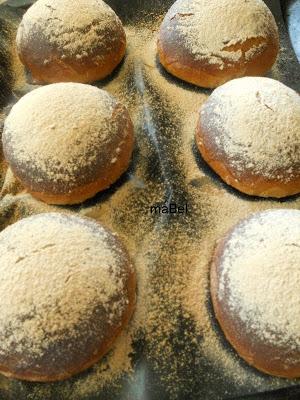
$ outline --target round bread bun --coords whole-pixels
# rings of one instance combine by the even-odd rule
[[[126,108],[112,96],[105,91],[92,86],[76,83],[56,83],[39,88],[25,95],[13,107],[5,122],[2,138],[4,155],[14,174],[32,195],[50,204],[70,204],[79,203],[93,196],[98,192],[108,187],[119,178],[129,165],[134,143],[132,122]]]
[[[37,0],[24,15],[17,33],[17,48],[21,61],[31,72],[33,78],[39,82],[53,83],[58,82],[77,82],[86,83],[102,79],[109,75],[116,67],[124,57],[126,49],[126,38],[124,29],[121,22],[113,10],[101,0],[76,0],[76,4],[68,0]]]
[[[211,296],[216,317],[227,339],[241,357],[254,367],[268,374],[289,378],[295,378],[300,377],[300,237],[300,210],[270,210],[254,214],[243,220],[229,231],[219,243],[215,251],[211,268]]]
[[[168,11],[161,26],[158,41],[158,53],[161,64],[173,75],[183,80],[202,87],[214,88],[232,79],[244,76],[258,76],[263,75],[271,68],[275,61],[279,50],[279,38],[277,25],[271,12],[262,0],[177,0]]]
[[[228,184],[242,192],[251,195],[280,198],[300,193],[300,96],[296,92],[275,80],[264,78],[245,77],[231,81],[216,89],[201,108],[196,133],[196,143],[203,158],[216,173]]]
[[[110,349],[121,332],[127,324],[134,310],[136,282],[134,270],[126,250],[116,236],[93,220],[57,213],[46,213],[23,219],[0,232],[0,339],[0,372],[5,376],[24,380],[46,382],[65,379],[88,368],[100,359]]]

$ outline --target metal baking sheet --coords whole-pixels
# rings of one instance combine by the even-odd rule
[[[193,108],[195,102],[198,108],[211,92],[182,82],[165,72],[153,57],[149,62],[136,54],[134,36],[147,32],[140,44],[146,50],[153,45],[158,28],[163,16],[173,2],[169,0],[113,0],[107,1],[120,17],[126,27],[129,45],[125,60],[111,77],[95,84],[118,96],[128,107],[135,124],[136,145],[132,163],[126,174],[108,190],[78,206],[66,207],[51,207],[31,198],[13,179],[0,153],[0,183],[1,187],[0,212],[0,229],[28,215],[51,210],[73,212],[99,219],[120,235],[127,245],[136,264],[147,259],[147,268],[153,272],[149,276],[151,287],[161,289],[165,279],[170,290],[170,279],[186,279],[183,262],[182,276],[178,274],[178,265],[189,255],[190,238],[194,238],[199,248],[199,253],[212,251],[206,248],[207,223],[217,212],[233,225],[241,214],[247,214],[255,207],[259,209],[286,207],[300,208],[300,196],[280,201],[264,200],[243,195],[223,183],[205,164],[196,150],[193,139],[195,112],[191,113],[190,133],[187,138],[180,114],[189,110],[181,104],[187,99]],[[199,349],[203,337],[199,334],[192,317],[178,307],[166,301],[167,309],[155,316],[161,319],[153,322],[157,329],[167,321],[168,313],[175,313],[173,331],[166,337],[158,332],[153,340],[141,332],[134,342],[132,358],[133,373],[125,373],[101,389],[82,393],[76,389],[86,379],[96,373],[93,368],[64,382],[45,384],[23,382],[0,377],[0,399],[7,400],[126,400],[161,400],[178,399],[182,400],[265,399],[300,399],[300,380],[288,380],[271,377],[256,371],[239,358],[224,338],[214,318],[208,293],[204,302],[210,319],[210,329],[215,333],[221,351],[234,366],[232,373],[206,357]],[[36,87],[22,68],[13,52],[14,34],[23,13],[32,1],[24,0],[7,0],[0,7],[0,99],[3,121],[11,106],[23,95]],[[300,92],[300,67],[292,47],[283,17],[285,2],[271,0],[266,2],[274,14],[280,29],[281,53],[269,76],[279,80]],[[188,203],[189,213],[185,215],[151,215],[148,210],[152,204],[173,202],[180,204]],[[168,294],[160,293],[163,303]],[[168,351],[163,354],[164,342]]]

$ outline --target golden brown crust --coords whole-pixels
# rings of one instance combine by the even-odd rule
[[[268,344],[259,340],[254,334],[250,336],[245,326],[238,316],[229,311],[226,302],[226,294],[224,299],[220,301],[218,296],[220,280],[219,282],[220,270],[222,267],[222,256],[226,242],[233,229],[231,229],[224,238],[220,241],[216,247],[211,264],[210,271],[210,291],[214,312],[220,326],[227,340],[242,358],[253,367],[267,374],[291,379],[300,377],[300,365],[290,364],[287,359],[287,353],[293,358],[295,355],[291,349],[283,349],[274,345]]]
[[[228,51],[236,51],[241,50],[242,56],[240,60],[233,63],[223,60],[225,66],[221,70],[218,65],[209,64],[206,60],[194,60],[191,55],[183,51],[176,51],[168,46],[165,40],[165,34],[161,31],[158,41],[158,54],[161,63],[167,71],[178,78],[201,87],[210,88],[215,88],[230,80],[245,76],[264,76],[271,68],[276,60],[279,49],[279,42],[272,35],[266,39],[262,38],[253,38],[247,40],[243,43],[232,46],[226,49]],[[250,60],[246,60],[245,53],[259,45],[264,49]],[[181,43],[176,44],[179,48]]]
[[[30,51],[22,49],[21,45],[18,46],[18,51],[20,60],[28,69],[31,73],[33,79],[38,83],[49,83],[68,82],[89,83],[103,79],[111,74],[120,63],[124,57],[126,52],[126,39],[125,32],[120,32],[120,36],[118,45],[114,50],[114,52],[110,53],[105,56],[105,62],[95,63],[91,58],[87,58],[79,63],[75,56],[67,59],[61,59],[61,57],[57,55],[55,51],[51,51],[47,56],[52,61],[47,64],[33,62],[32,57],[32,52],[34,51],[39,52],[42,61],[44,56],[40,53],[40,49],[37,50],[33,49]]]

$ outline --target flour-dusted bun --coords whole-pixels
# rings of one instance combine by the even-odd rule
[[[270,210],[254,214],[239,223],[228,232],[218,245],[215,251],[211,269],[211,295],[216,316],[226,337],[239,354],[243,358],[251,365],[268,374],[290,378],[300,377],[300,210]]]
[[[201,108],[196,133],[196,141],[202,156],[216,173],[227,183],[240,191],[250,195],[279,198],[296,194],[300,192],[300,96],[296,92],[275,80],[264,78],[245,77],[231,81],[216,89]]]
[[[50,204],[72,204],[81,202],[92,196],[111,185],[127,169],[133,149],[133,127],[129,114],[125,107],[107,92],[92,86],[78,83],[59,83],[42,87],[33,91],[21,98],[11,111],[5,122],[2,139],[4,154],[14,174],[32,195]]]
[[[279,42],[278,29],[273,15],[262,0],[177,0],[167,13],[161,27],[158,42],[158,52],[161,64],[173,75],[183,80],[203,87],[214,88],[234,78],[245,76],[256,76],[263,75],[271,68],[275,61],[279,50]]]
[[[3,230],[0,235],[0,372],[9,377],[33,381],[52,381],[64,379],[87,368],[99,360],[111,347],[131,317],[135,303],[135,273],[127,252],[117,237],[94,220],[57,213],[46,213],[23,219]]]
[[[101,0],[77,0],[73,2],[69,0],[38,0],[24,15],[17,34],[17,46],[19,55],[22,62],[31,72],[33,76],[37,81],[50,83],[71,81],[76,82],[86,83],[102,79],[111,73],[123,58],[126,50],[126,38],[124,29],[121,22],[113,10]]]

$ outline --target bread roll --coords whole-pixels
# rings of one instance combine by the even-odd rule
[[[216,173],[228,184],[242,192],[251,195],[280,198],[300,193],[300,96],[296,92],[277,81],[267,78],[245,77],[228,82],[215,90],[201,108],[196,133],[196,143],[203,158]]]
[[[254,214],[242,221],[231,229],[220,242],[215,251],[211,268],[211,294],[215,313],[218,321],[226,337],[241,357],[254,367],[268,374],[289,378],[295,378],[300,377],[300,224],[300,210],[270,210]]]
[[[165,67],[168,72],[181,79],[199,86],[209,88],[214,88],[232,79],[244,76],[256,76],[263,75],[271,68],[275,61],[278,53],[279,43],[278,29],[273,15],[262,0],[177,0],[172,6],[166,15],[160,29],[158,41],[158,53],[161,64]]]
[[[133,148],[133,127],[127,109],[112,96],[105,91],[92,86],[76,83],[58,83],[39,88],[23,96],[12,109],[4,124],[4,129],[2,138],[4,155],[14,174],[32,195],[50,204],[70,204],[79,203],[93,196],[98,192],[108,187],[118,179],[127,168],[130,160]]]
[[[126,50],[126,38],[124,29],[121,22],[113,10],[101,0],[78,0],[74,2],[67,0],[37,0],[24,15],[17,34],[17,45],[19,56],[24,65],[30,70],[33,78],[39,82],[53,83],[58,82],[76,82],[87,83],[105,78],[113,71],[123,58]]]
[[[135,273],[127,252],[117,237],[95,221],[71,215],[56,213],[46,213],[23,219],[0,232],[0,372],[8,377],[32,381],[48,382],[65,379],[89,367],[99,360],[112,346],[132,315],[135,303]]]

